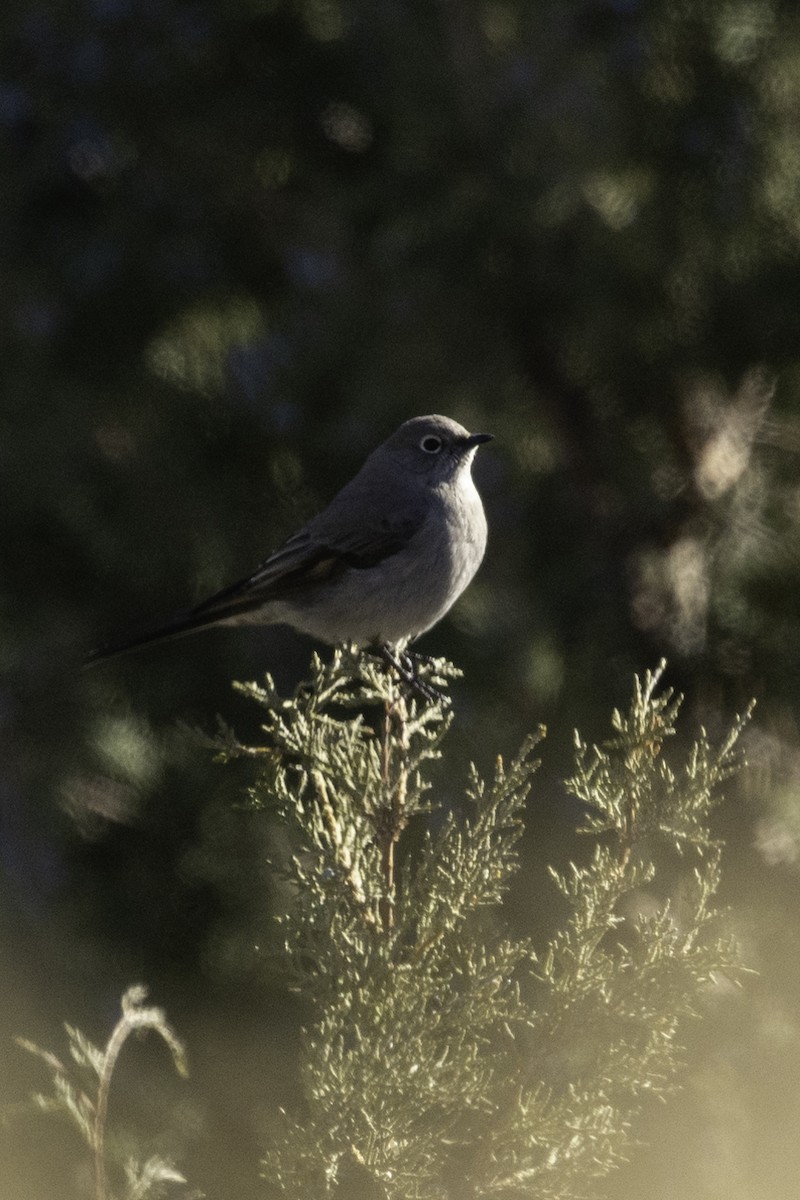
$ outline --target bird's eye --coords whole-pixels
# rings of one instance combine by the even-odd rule
[[[443,443],[440,437],[433,435],[427,435],[420,441],[420,448],[425,452],[429,454],[437,454],[442,450]]]

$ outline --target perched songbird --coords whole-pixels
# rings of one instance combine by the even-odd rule
[[[356,475],[322,511],[271,555],[253,574],[142,636],[102,647],[90,654],[91,663],[157,641],[178,637],[213,625],[284,624],[329,644],[348,642],[398,652],[442,618],[472,579],[485,553],[487,530],[483,507],[470,473],[477,446],[492,439],[490,434],[472,434],[450,418],[436,415],[410,419],[374,451]]]

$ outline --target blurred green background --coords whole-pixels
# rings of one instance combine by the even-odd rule
[[[800,735],[800,11],[787,0],[186,0],[6,0],[0,16],[0,1103],[16,1102],[45,1080],[9,1039],[18,1032],[59,1050],[64,1018],[103,1041],[126,985],[143,979],[190,1047],[192,1081],[171,1083],[166,1051],[145,1044],[122,1063],[112,1118],[185,1150],[184,1171],[213,1200],[259,1196],[258,1152],[276,1104],[293,1098],[295,1009],[268,969],[275,899],[266,859],[281,833],[241,806],[249,771],[215,766],[182,725],[213,729],[217,712],[247,737],[259,721],[229,684],[271,670],[286,688],[303,676],[312,644],[284,630],[213,632],[80,673],[83,652],[107,638],[149,624],[244,574],[333,494],[377,443],[409,416],[440,411],[497,437],[476,462],[490,521],[490,551],[477,581],[420,648],[452,657],[466,672],[454,690],[457,721],[439,786],[456,796],[470,756],[484,768],[540,721],[550,729],[509,919],[542,942],[562,914],[542,866],[581,852],[559,778],[569,770],[572,727],[603,737],[612,705],[626,703],[632,674],[669,658],[669,681],[686,693],[685,726],[720,731],[753,695],[760,703],[747,741],[751,768],[720,813],[732,923],[753,974],[740,993],[720,986],[691,1035],[683,1093],[643,1114],[641,1152],[603,1187],[610,1198],[774,1200],[796,1196],[800,1164]],[[0,1132],[2,1200],[85,1196],[87,1183],[76,1139],[39,1119]]]

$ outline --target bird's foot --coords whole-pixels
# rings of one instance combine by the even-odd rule
[[[402,681],[428,701],[442,701],[446,695],[438,688],[419,677],[418,668],[420,664],[431,665],[436,661],[426,656],[410,653],[404,650],[398,651],[388,644],[382,644],[376,647],[376,652],[380,658],[398,674]]]
[[[417,651],[405,650],[404,656],[408,663],[416,669],[420,664],[431,668],[439,665],[441,660],[434,656],[421,653]]]

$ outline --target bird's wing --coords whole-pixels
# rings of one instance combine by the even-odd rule
[[[259,606],[305,585],[330,579],[347,567],[362,569],[371,567],[400,551],[420,527],[424,519],[424,509],[393,516],[381,519],[368,518],[350,526],[340,522],[317,519],[291,537],[250,576],[217,593],[192,610],[195,615],[215,619],[223,619]]]

